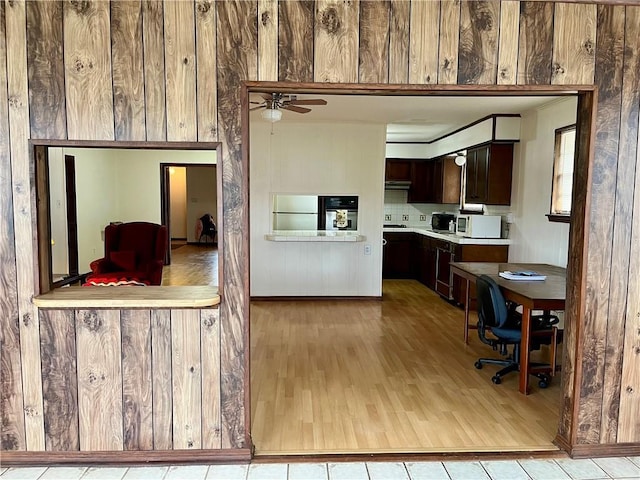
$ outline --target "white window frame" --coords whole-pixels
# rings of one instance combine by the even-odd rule
[[[571,202],[573,179],[573,175],[575,160],[576,125],[572,124],[555,130],[554,143],[554,155],[550,212],[548,216],[549,221],[564,222],[569,222],[571,213]]]

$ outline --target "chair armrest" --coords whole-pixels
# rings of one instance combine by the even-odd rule
[[[93,273],[104,273],[109,271],[110,267],[110,262],[105,258],[101,258],[95,260],[90,263],[90,268]]]
[[[553,326],[559,323],[559,317],[555,315],[549,314],[543,314],[541,315],[533,315],[531,318],[532,324],[532,328],[537,330],[544,329],[549,329]]]

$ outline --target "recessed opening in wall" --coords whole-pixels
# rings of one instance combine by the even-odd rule
[[[219,143],[163,142],[105,142],[32,140],[36,180],[40,294],[65,285],[112,285],[219,286],[221,263],[221,243],[220,226],[222,222],[221,179],[217,172]],[[203,231],[203,218],[210,219],[213,226]]]

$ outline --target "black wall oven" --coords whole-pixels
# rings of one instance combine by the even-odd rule
[[[318,230],[335,230],[356,231],[358,227],[358,196],[318,196]]]

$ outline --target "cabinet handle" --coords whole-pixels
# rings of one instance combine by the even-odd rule
[[[383,238],[382,243],[383,247],[384,246],[387,244],[387,240]]]

